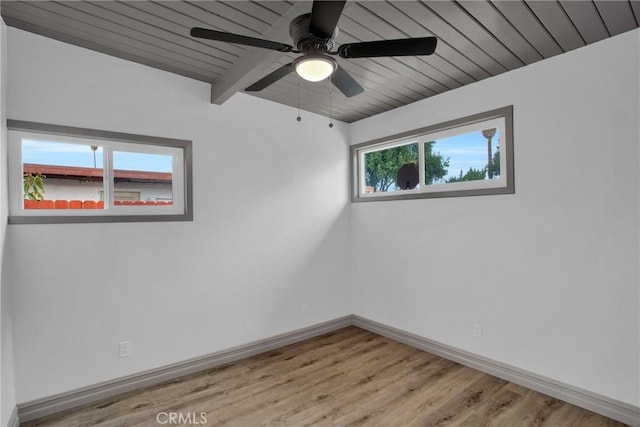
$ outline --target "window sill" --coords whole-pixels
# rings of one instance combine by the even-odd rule
[[[81,223],[104,223],[127,222],[168,222],[193,221],[193,214],[168,214],[166,215],[100,215],[82,216],[60,215],[42,216],[14,215],[8,217],[8,224],[58,224]]]

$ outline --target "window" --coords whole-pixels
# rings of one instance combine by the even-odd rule
[[[352,202],[406,199],[499,194],[514,193],[513,155],[512,106],[499,109],[386,138],[355,145],[351,148],[352,166]]]
[[[192,219],[191,160],[191,142],[187,141],[9,120],[9,147],[10,223],[100,222],[123,221],[183,221]]]

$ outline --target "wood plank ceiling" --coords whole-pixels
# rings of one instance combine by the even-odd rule
[[[335,89],[332,93],[332,116],[340,120],[351,122],[505,72],[637,28],[640,21],[640,0],[553,1],[485,0],[459,1],[349,1],[339,22],[338,43],[435,35],[439,40],[436,54],[429,56],[340,60],[340,64],[365,88],[365,92],[348,99]],[[259,1],[39,1],[1,1],[1,13],[7,25],[212,84],[212,101],[219,103],[297,56],[219,42],[190,38],[189,29],[196,26],[289,43],[288,24],[294,16],[311,11],[311,2]],[[296,107],[298,103],[298,85],[300,81],[300,109],[329,116],[329,82],[310,83],[300,79],[293,73],[255,96]]]

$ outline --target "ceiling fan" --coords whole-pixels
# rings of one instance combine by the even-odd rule
[[[330,76],[333,84],[347,97],[354,96],[364,91],[358,82],[346,71],[341,67],[333,56],[338,56],[346,59],[391,56],[406,56],[429,55],[435,51],[437,41],[435,37],[414,38],[351,43],[340,45],[336,51],[332,51],[336,46],[335,39],[338,33],[337,24],[345,5],[346,1],[324,1],[314,0],[310,14],[303,14],[293,19],[288,29],[295,46],[272,41],[197,27],[192,28],[190,33],[192,37],[201,38],[262,48],[288,53],[301,53],[302,56],[272,72],[245,89],[247,91],[260,91],[294,71],[303,79],[314,82],[323,80]]]

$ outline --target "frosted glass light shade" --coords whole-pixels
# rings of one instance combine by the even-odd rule
[[[313,82],[317,82],[325,79],[331,75],[336,70],[337,66],[336,62],[332,58],[324,56],[314,56],[310,57],[303,57],[294,64],[296,73],[305,80]]]

